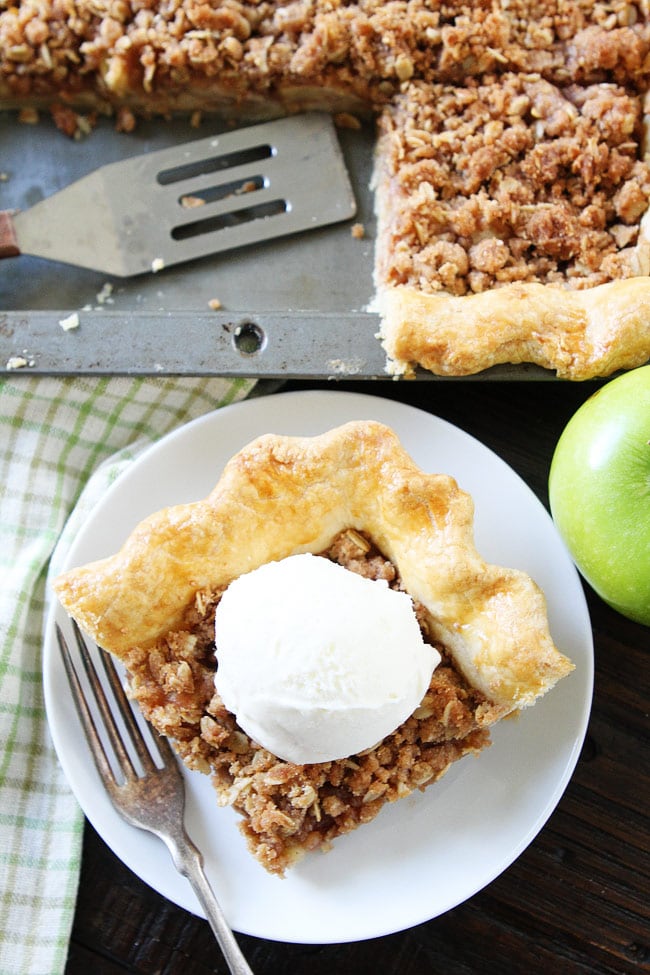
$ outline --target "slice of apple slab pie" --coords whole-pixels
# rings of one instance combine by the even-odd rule
[[[406,453],[392,429],[373,421],[352,421],[314,438],[263,435],[234,455],[207,499],[160,510],[140,523],[115,555],[65,572],[53,583],[60,602],[86,633],[125,664],[131,694],[157,730],[168,737],[186,764],[211,776],[220,802],[236,808],[250,849],[267,870],[280,875],[308,850],[327,849],[335,838],[373,819],[384,805],[438,780],[454,761],[488,746],[490,725],[533,704],[574,668],[551,639],[543,593],[526,573],[486,563],[474,547],[472,500],[449,475],[423,473]]]

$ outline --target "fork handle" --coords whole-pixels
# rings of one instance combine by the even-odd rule
[[[228,923],[204,872],[202,855],[184,830],[181,835],[165,838],[177,870],[188,879],[204,911],[209,924],[222,951],[225,960],[232,975],[254,975],[251,970]]]

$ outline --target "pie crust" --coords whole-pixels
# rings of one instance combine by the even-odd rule
[[[608,283],[584,291],[570,291],[537,283],[507,285],[475,295],[459,297],[441,294],[427,294],[405,285],[384,290],[379,300],[382,313],[381,337],[389,358],[388,371],[396,375],[413,376],[418,365],[439,375],[457,376],[470,375],[499,364],[531,363],[555,371],[559,379],[580,380],[607,376],[620,369],[628,369],[644,364],[650,355],[650,278],[636,277]]]
[[[524,572],[486,564],[473,546],[473,503],[450,476],[423,473],[405,452],[393,431],[377,422],[351,422],[312,439],[267,435],[252,442],[230,460],[217,486],[204,501],[164,509],[139,524],[116,555],[69,571],[56,579],[53,587],[66,610],[97,643],[123,660],[131,694],[160,733],[169,737],[187,766],[211,775],[220,803],[232,805],[242,816],[241,829],[253,854],[267,870],[280,875],[308,850],[328,848],[333,839],[374,818],[384,805],[438,780],[454,761],[488,747],[490,725],[533,703],[574,667],[551,641],[543,593]],[[324,556],[371,578],[380,578],[411,595],[423,635],[441,651],[442,663],[435,669],[427,693],[411,717],[374,747],[343,760],[301,766],[282,761],[247,736],[224,706],[215,687],[214,610],[230,581],[262,564],[302,552]]]
[[[519,570],[486,564],[473,544],[473,501],[449,475],[423,473],[406,453],[392,430],[373,421],[351,422],[314,438],[264,435],[230,459],[216,487],[205,500],[164,509],[139,524],[116,555],[67,572],[55,581],[55,591],[66,610],[99,645],[120,657],[136,646],[147,647],[179,624],[198,591],[216,589],[260,565],[298,553],[325,551],[339,533],[349,528],[366,533],[397,570],[407,592],[423,606],[431,635],[448,649],[465,678],[493,702],[511,711],[530,705],[572,667],[554,645],[549,631],[544,595],[530,577]]]
[[[647,127],[650,74],[650,10],[647,0],[362,0],[167,0],[159,5],[137,0],[21,0],[0,10],[0,108],[46,107],[67,134],[77,134],[78,111],[116,113],[118,128],[131,129],[135,114],[167,116],[176,111],[216,113],[238,120],[261,119],[307,109],[324,109],[352,124],[351,116],[379,116],[376,267],[377,301],[389,374],[412,375],[417,366],[444,375],[470,375],[501,363],[533,363],[573,380],[602,376],[643,363],[650,357],[647,212],[650,204],[650,164]],[[425,156],[441,164],[442,184],[424,174],[414,186],[411,178]],[[477,185],[458,190],[455,179],[466,153]],[[494,114],[474,129],[476,95]],[[451,221],[439,220],[441,198],[451,207]],[[438,103],[448,104],[442,121],[435,116]]]

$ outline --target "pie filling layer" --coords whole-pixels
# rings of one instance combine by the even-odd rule
[[[122,658],[129,674],[130,692],[157,730],[171,739],[179,755],[189,767],[211,775],[221,805],[231,805],[242,817],[241,828],[252,853],[267,870],[280,875],[308,850],[327,849],[335,838],[373,819],[386,804],[435,782],[459,757],[478,752],[489,744],[488,727],[506,713],[466,682],[443,647],[435,643],[443,658],[418,709],[399,727],[370,750],[340,760],[302,766],[280,760],[245,734],[224,706],[214,688],[215,669],[214,612],[224,589],[198,592],[180,627],[146,650],[134,648]],[[385,579],[392,588],[402,588],[395,566],[381,555],[367,535],[351,529],[341,532],[322,555],[370,579]],[[425,639],[430,640],[424,609],[413,603]]]

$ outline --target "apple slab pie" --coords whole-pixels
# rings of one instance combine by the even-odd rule
[[[261,436],[233,456],[207,499],[158,511],[139,524],[116,555],[68,571],[54,581],[60,603],[88,635],[124,663],[131,695],[158,731],[169,737],[186,765],[211,776],[220,803],[237,809],[249,848],[266,870],[280,875],[307,851],[327,849],[337,837],[373,819],[384,805],[436,782],[454,762],[489,746],[491,725],[532,705],[574,668],[551,640],[544,594],[524,572],[486,563],[474,546],[472,500],[450,476],[420,471],[390,428],[372,421],[353,421],[316,437]],[[221,629],[214,617],[237,584],[262,569],[282,565],[296,556],[335,564],[408,602],[424,646],[435,662],[419,699],[400,723],[359,751],[326,761],[296,762],[280,757],[244,729],[224,701],[220,680]],[[302,593],[287,593],[296,608],[285,620],[285,630],[298,629],[298,657],[319,628],[317,611],[297,612]],[[341,618],[342,630],[370,627],[354,610]],[[244,603],[241,619],[266,613],[263,589],[256,606]],[[370,649],[364,681],[372,685],[381,662]],[[390,648],[399,668],[407,665],[399,634]],[[325,598],[321,589],[308,595],[312,608]],[[336,616],[337,605],[321,607],[321,616]],[[327,684],[329,663],[315,679]],[[271,640],[263,653],[278,654]],[[346,687],[334,690],[344,698]]]
[[[80,112],[116,112],[118,128],[131,128],[137,115],[168,115],[176,111],[216,112],[237,120],[259,119],[306,109],[323,109],[345,117],[377,116],[379,128],[375,181],[378,219],[375,280],[388,373],[410,376],[417,367],[450,376],[474,374],[499,363],[535,363],[567,379],[582,380],[637,366],[650,358],[650,291],[648,97],[650,74],[650,8],[647,0],[357,0],[0,0],[0,107],[28,110],[48,107],[61,129],[74,134]]]

